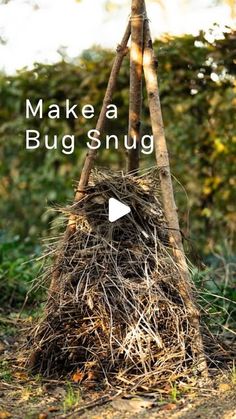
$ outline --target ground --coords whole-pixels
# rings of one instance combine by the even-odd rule
[[[105,419],[121,419],[125,418],[146,419],[158,418],[185,419],[203,418],[212,419],[236,419],[236,372],[232,365],[223,370],[212,370],[212,380],[198,388],[194,385],[167,386],[166,390],[145,394],[122,394],[117,390],[102,391],[98,388],[94,390],[89,382],[82,385],[73,381],[46,380],[39,376],[30,376],[20,364],[18,349],[21,344],[24,329],[30,321],[29,317],[19,320],[14,316],[0,316],[0,419],[9,418],[40,419],[60,418]]]

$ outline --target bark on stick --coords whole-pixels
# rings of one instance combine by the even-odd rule
[[[131,25],[130,20],[125,32],[124,36],[120,44],[117,48],[117,53],[113,65],[110,76],[101,111],[97,123],[96,128],[101,134],[104,130],[106,121],[106,109],[109,104],[111,104],[117,81],[118,76],[124,57],[128,51],[127,45],[130,37],[131,29]],[[86,156],[80,178],[78,189],[75,196],[75,201],[79,201],[84,195],[85,189],[88,183],[89,177],[97,154],[97,150],[89,150]],[[95,146],[97,141],[93,140],[90,146]],[[93,136],[96,138],[96,135]]]
[[[121,42],[117,48],[117,53],[115,58],[113,64],[107,87],[99,117],[96,125],[96,129],[102,134],[105,128],[106,120],[106,114],[107,106],[111,104],[113,95],[115,90],[120,69],[124,58],[128,51],[127,45],[130,37],[131,31],[131,23],[129,20],[125,33]],[[78,188],[75,195],[75,202],[77,202],[83,198],[84,196],[89,179],[97,154],[97,150],[93,149],[90,149],[87,154],[85,159],[80,178]],[[74,223],[74,219],[71,217],[69,220],[68,225],[67,232],[71,233],[75,227]],[[96,141],[92,139],[91,146],[96,146]],[[93,138],[97,138],[96,133]]]
[[[130,37],[131,29],[131,24],[129,20],[125,33],[121,42],[117,48],[117,53],[115,58],[113,64],[102,106],[100,114],[96,125],[96,129],[102,134],[104,130],[106,121],[106,110],[108,105],[111,104],[113,95],[115,90],[118,76],[123,60],[128,51],[127,45]],[[97,150],[89,150],[86,156],[84,164],[82,170],[79,183],[78,188],[75,195],[75,202],[79,201],[84,197],[92,168],[97,154]],[[59,290],[60,284],[60,273],[57,267],[52,274],[52,280],[50,286],[50,292],[52,299],[55,293]],[[65,233],[68,239],[75,231],[76,227],[75,221],[75,217],[71,216],[68,221],[67,229]],[[93,140],[92,145],[96,145],[95,141]]]
[[[128,150],[128,157],[127,168],[128,172],[137,170],[139,167],[140,141],[141,129],[141,118],[142,96],[142,76],[143,54],[143,34],[144,12],[144,4],[143,0],[132,0],[131,25],[131,38],[130,61],[130,91],[129,114],[128,143],[130,148],[136,138],[136,149],[132,149]]]
[[[187,264],[183,246],[173,188],[167,146],[164,131],[162,115],[159,94],[157,75],[157,63],[152,44],[148,20],[146,18],[144,26],[144,55],[143,59],[144,75],[147,89],[152,129],[154,138],[156,159],[159,172],[161,190],[164,210],[169,229],[169,238],[173,253],[180,272],[180,280],[176,285],[187,308],[188,312],[188,320],[195,332],[195,337],[193,337],[192,355],[198,365],[198,369],[203,375],[207,374],[207,367],[205,359],[203,346],[199,323],[199,312],[194,302],[192,291],[193,286]]]

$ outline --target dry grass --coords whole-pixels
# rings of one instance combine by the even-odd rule
[[[159,199],[158,178],[156,171],[136,178],[121,173],[93,172],[92,181],[83,200],[61,210],[67,219],[73,214],[76,218],[76,232],[69,238],[65,235],[54,248],[54,264],[47,276],[51,276],[53,268],[59,272],[56,291],[48,298],[45,316],[35,327],[30,342],[34,369],[45,375],[59,375],[76,372],[84,378],[92,377],[96,382],[107,382],[114,386],[146,389],[159,387],[166,383],[187,375],[193,368],[191,345],[194,333],[188,321],[186,308],[176,288],[179,272],[168,247],[168,231]],[[108,201],[109,197],[115,197],[131,207],[132,213],[112,224],[108,220]]]

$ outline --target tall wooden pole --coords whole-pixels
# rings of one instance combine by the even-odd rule
[[[118,76],[124,57],[128,51],[127,45],[130,37],[131,29],[131,23],[129,20],[125,33],[121,42],[117,48],[117,52],[112,68],[106,91],[99,117],[97,123],[96,128],[101,134],[104,130],[106,121],[106,115],[107,105],[111,104],[113,95],[115,90]],[[75,196],[75,201],[79,201],[84,195],[85,189],[88,183],[89,178],[95,159],[97,155],[97,150],[93,149],[90,149],[87,154],[85,160],[82,170],[79,183],[78,189]],[[96,140],[92,140],[91,146],[96,146]],[[94,138],[98,138],[95,133]]]
[[[96,130],[100,132],[100,136],[104,130],[106,122],[106,116],[107,106],[111,104],[113,95],[116,87],[118,77],[123,60],[128,51],[127,45],[130,37],[131,31],[131,22],[129,21],[125,32],[121,42],[117,48],[117,53],[115,58],[113,64],[104,98],[102,107],[100,113],[96,126]],[[85,190],[87,186],[89,179],[97,154],[97,149],[90,149],[87,153],[81,173],[78,187],[75,196],[75,202],[79,201],[83,198],[85,194]],[[73,233],[75,226],[74,217],[71,216],[68,223],[67,232],[69,234]],[[96,139],[99,136],[95,134],[91,144],[92,148],[96,146]]]
[[[117,48],[117,52],[116,56],[114,60],[102,106],[98,120],[96,125],[96,129],[102,134],[104,130],[106,122],[106,114],[107,106],[111,104],[113,95],[115,90],[118,77],[121,66],[124,58],[128,51],[127,45],[130,37],[131,31],[131,22],[129,21],[125,32],[121,42]],[[97,150],[93,149],[90,149],[87,154],[85,159],[80,178],[78,188],[75,195],[75,202],[80,201],[85,195],[86,189],[94,162],[97,155]],[[52,278],[50,286],[50,293],[53,299],[54,294],[59,290],[60,284],[59,277],[60,279],[60,273],[57,267],[52,274]],[[76,228],[76,217],[72,215],[69,218],[65,234],[68,239],[75,232]],[[96,142],[94,139],[91,144],[92,146],[96,146]],[[96,138],[96,135],[93,137]]]
[[[205,359],[203,346],[199,323],[199,312],[194,302],[192,291],[192,283],[187,264],[183,246],[173,188],[167,147],[164,130],[159,94],[157,75],[157,61],[154,53],[148,20],[145,18],[144,31],[144,53],[143,60],[144,74],[147,90],[152,128],[154,138],[156,159],[159,172],[160,183],[162,195],[163,207],[169,229],[169,239],[180,274],[180,279],[176,285],[185,304],[188,314],[188,320],[192,327],[195,333],[192,340],[192,355],[198,366],[198,370],[203,374],[207,374],[207,367]]]
[[[142,79],[143,57],[143,35],[144,13],[144,4],[143,0],[132,0],[131,19],[131,37],[130,60],[130,89],[129,112],[128,142],[128,147],[131,147],[136,141],[136,149],[132,148],[129,149],[127,155],[128,155],[127,168],[128,172],[132,171],[136,171],[139,167],[140,144],[141,128],[141,118],[142,96]]]

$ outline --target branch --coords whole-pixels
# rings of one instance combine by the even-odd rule
[[[131,39],[130,62],[130,93],[129,116],[128,141],[128,146],[131,147],[136,140],[136,149],[130,149],[128,152],[128,159],[127,166],[128,172],[137,170],[139,167],[140,143],[141,121],[142,93],[142,76],[143,54],[143,35],[144,13],[144,5],[143,0],[132,0],[131,27]]]

